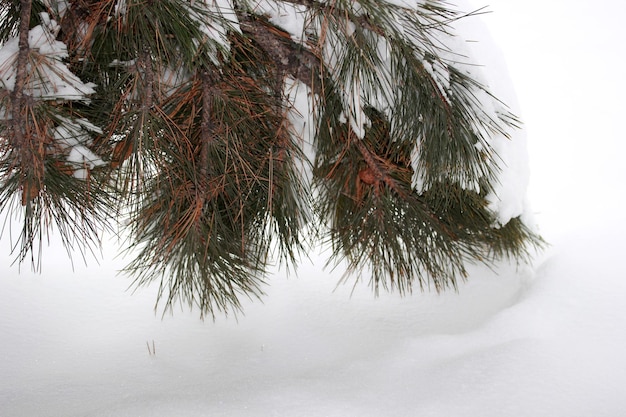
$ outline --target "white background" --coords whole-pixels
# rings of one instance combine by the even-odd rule
[[[529,197],[541,231],[552,245],[532,268],[503,265],[494,272],[477,269],[457,294],[419,294],[403,299],[391,295],[376,299],[362,286],[351,299],[346,287],[333,292],[337,276],[321,270],[321,265],[303,265],[298,278],[273,275],[264,303],[245,303],[245,316],[200,322],[196,312],[179,311],[162,319],[152,311],[154,288],[131,294],[125,291],[129,281],[114,274],[122,263],[107,245],[103,264],[71,269],[54,247],[44,256],[44,275],[17,270],[6,256],[0,270],[0,416],[347,416],[616,417],[626,408],[623,388],[626,384],[626,271],[624,257],[624,93],[625,7],[621,1],[528,1],[494,0],[484,19],[506,59],[528,136],[532,177]],[[156,354],[148,352],[154,342]]]
[[[624,162],[625,138],[623,127],[625,112],[626,79],[624,75],[626,31],[624,25],[626,6],[623,2],[610,0],[588,1],[583,0],[519,1],[493,0],[488,3],[493,12],[482,17],[505,57],[521,108],[529,140],[531,175],[530,197],[545,231],[575,229],[579,226],[604,222],[607,216],[624,217],[626,166]],[[482,3],[474,0],[473,4],[477,7]]]

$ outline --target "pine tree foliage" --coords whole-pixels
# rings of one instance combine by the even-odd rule
[[[501,257],[524,259],[542,240],[518,217],[499,225],[489,202],[502,167],[493,145],[494,138],[507,137],[519,122],[475,75],[477,67],[464,55],[452,25],[457,19],[470,17],[443,1],[331,0],[1,0],[0,37],[0,208],[24,224],[16,250],[20,262],[30,257],[36,268],[42,241],[51,229],[59,230],[68,252],[96,250],[103,231],[123,229],[132,258],[127,269],[139,285],[160,281],[160,297],[171,307],[176,301],[198,306],[203,314],[238,309],[241,296],[261,296],[266,269],[276,258],[293,265],[315,241],[332,247],[331,263],[347,262],[348,277],[371,276],[371,287],[410,292],[415,284],[440,290],[455,286],[468,261],[490,262]],[[306,97],[312,114],[298,115],[297,100]],[[307,133],[295,128],[296,118],[306,119]]]

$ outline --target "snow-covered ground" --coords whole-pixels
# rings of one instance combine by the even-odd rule
[[[124,292],[127,281],[114,277],[114,267],[88,268],[72,274],[62,268],[50,267],[45,276],[3,277],[0,310],[1,345],[0,416],[154,416],[514,416],[621,416],[625,408],[626,362],[625,267],[615,261],[621,253],[622,230],[583,230],[566,234],[554,242],[553,254],[537,268],[537,273],[503,266],[497,275],[479,269],[458,294],[374,298],[363,288],[350,298],[347,287],[333,292],[336,278],[313,267],[302,268],[300,278],[273,277],[265,302],[246,305],[246,316],[202,322],[192,313],[179,312],[162,320],[152,314],[153,290],[131,295]]]
[[[115,274],[124,261],[114,259],[113,246],[106,245],[103,265],[76,266],[74,273],[53,246],[44,256],[44,274],[37,275],[10,265],[6,240],[0,242],[0,390],[0,416],[88,417],[301,416],[617,417],[626,413],[626,264],[623,253],[626,230],[626,200],[623,121],[626,82],[621,74],[624,63],[620,53],[626,40],[622,26],[626,8],[620,1],[516,1],[490,1],[494,14],[483,17],[505,55],[528,134],[531,163],[530,198],[540,229],[552,245],[531,268],[502,265],[494,271],[476,267],[457,293],[373,297],[364,285],[350,296],[350,287],[335,288],[338,276],[321,269],[322,262],[302,265],[297,276],[274,273],[263,302],[245,303],[245,315],[200,322],[197,312],[180,311],[162,318],[152,310],[156,291],[148,288],[131,295],[127,278]]]

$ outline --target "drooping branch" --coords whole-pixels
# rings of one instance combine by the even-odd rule
[[[260,284],[274,253],[294,264],[309,235],[329,241],[336,250],[333,256],[358,272],[368,267],[374,287],[397,287],[401,292],[410,291],[412,283],[432,281],[438,290],[455,283],[455,277],[464,274],[463,261],[492,258],[491,253],[522,256],[525,243],[536,239],[521,223],[494,229],[485,195],[464,186],[474,181],[492,182],[488,140],[481,152],[475,144],[486,133],[500,128],[499,118],[482,108],[483,87],[459,69],[446,48],[449,22],[464,16],[438,1],[405,3],[373,0],[280,0],[269,5],[235,1],[227,5],[181,0],[146,1],[72,0],[63,16],[50,14],[63,29],[48,41],[64,42],[68,66],[80,78],[97,84],[89,102],[50,93],[50,99],[31,92],[37,73],[36,63],[55,64],[29,40],[29,23],[43,5],[39,0],[14,0],[15,6],[22,5],[15,89],[3,92],[7,151],[0,167],[7,180],[0,183],[0,197],[20,191],[31,223],[23,240],[30,246],[48,218],[56,218],[68,237],[88,235],[99,215],[90,200],[101,196],[107,214],[118,208],[108,198],[128,207],[137,258],[126,268],[145,284],[161,277],[160,291],[169,305],[179,299],[199,306],[203,314],[238,306],[238,296],[261,294]],[[68,166],[58,144],[80,139],[82,149],[94,143],[81,130],[98,131],[97,126],[107,126],[98,145],[106,148],[112,162],[84,185],[54,165]],[[65,212],[68,200],[73,209],[87,226],[77,226]],[[292,117],[296,109],[303,113],[306,132],[298,137],[301,124]],[[304,84],[287,93],[285,79]],[[62,128],[81,125],[57,142]],[[285,21],[294,12],[297,19]]]

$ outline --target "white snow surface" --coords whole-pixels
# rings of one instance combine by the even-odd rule
[[[494,270],[473,266],[468,282],[460,285],[458,293],[372,296],[365,284],[333,290],[340,274],[322,270],[323,261],[317,255],[288,278],[282,270],[271,274],[263,302],[244,302],[245,315],[201,322],[196,311],[179,310],[162,318],[152,310],[157,288],[128,292],[129,279],[115,274],[125,261],[114,258],[114,243],[105,242],[102,265],[70,266],[55,238],[45,250],[41,276],[10,265],[8,234],[0,241],[0,252],[5,260],[0,269],[0,416],[91,417],[297,416],[612,417],[624,415],[626,376],[626,266],[623,261],[626,203],[623,122],[626,81],[614,71],[625,64],[619,52],[626,39],[621,23],[622,2],[581,0],[575,8],[563,0],[515,2],[491,0],[493,14],[483,17],[506,56],[509,71],[496,80],[507,89],[514,85],[520,103],[512,103],[526,123],[531,174],[529,196],[537,223],[551,246],[532,266],[498,265]]]
[[[125,291],[129,280],[114,275],[119,263],[71,270],[49,255],[44,276],[22,272],[19,276],[6,266],[1,280],[0,327],[4,338],[0,348],[0,416],[117,416],[451,416],[619,416],[626,405],[623,395],[626,339],[624,306],[626,266],[617,262],[625,226],[618,229],[575,230],[559,236],[545,259],[534,270],[501,264],[496,273],[474,267],[468,283],[456,294],[417,294],[404,298],[388,294],[376,299],[361,285],[351,297],[349,287],[334,288],[338,276],[306,263],[296,278],[274,273],[263,302],[244,303],[246,315],[202,322],[194,312],[180,311],[162,318],[151,310],[156,292],[154,288],[131,294]]]

